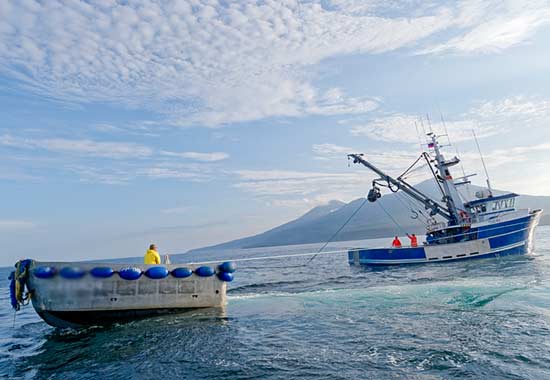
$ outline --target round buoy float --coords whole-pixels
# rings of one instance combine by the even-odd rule
[[[221,263],[218,267],[218,269],[222,272],[232,273],[236,271],[236,264],[233,262],[229,261]]]
[[[215,272],[214,268],[207,266],[201,266],[194,270],[194,273],[199,276],[202,277],[209,277],[214,275],[216,273]]]
[[[54,277],[56,273],[56,269],[54,267],[48,266],[42,266],[35,268],[33,271],[33,275],[38,278],[42,279],[46,279]]]
[[[233,281],[234,277],[232,273],[228,272],[219,272],[217,275],[220,280],[225,282],[229,282]]]
[[[78,267],[64,267],[59,272],[60,276],[66,279],[78,279],[82,278],[85,274],[86,272],[82,269]]]
[[[170,272],[173,277],[178,278],[186,278],[192,275],[193,271],[191,269],[183,267],[179,267],[174,269]]]
[[[146,276],[152,279],[160,279],[164,278],[168,276],[169,272],[167,268],[162,266],[156,266],[154,267],[148,268],[145,273]]]
[[[142,273],[142,270],[138,268],[134,267],[127,267],[127,268],[120,269],[118,273],[120,277],[126,280],[135,280],[141,277]]]
[[[113,269],[109,267],[94,267],[94,268],[90,270],[90,274],[94,277],[99,278],[107,278],[111,277],[114,273]]]

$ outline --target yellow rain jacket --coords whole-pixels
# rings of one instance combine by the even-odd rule
[[[154,250],[150,249],[148,249],[144,257],[144,264],[159,264],[161,263],[161,259],[159,253]]]

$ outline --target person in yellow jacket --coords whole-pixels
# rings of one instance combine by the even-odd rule
[[[156,247],[155,244],[151,244],[144,257],[144,264],[159,264],[161,263],[161,259]]]

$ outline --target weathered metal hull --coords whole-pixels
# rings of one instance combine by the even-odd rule
[[[38,314],[50,325],[61,328],[111,324],[156,315],[182,312],[202,308],[222,308],[226,303],[226,283],[215,274],[206,277],[193,274],[185,278],[178,278],[168,275],[164,278],[150,278],[144,275],[132,280],[122,278],[118,272],[129,265],[117,264],[109,264],[115,273],[107,278],[98,278],[89,274],[91,269],[105,264],[81,263],[55,263],[33,262],[30,268],[27,283],[33,306]],[[63,268],[77,265],[86,274],[79,278],[64,278],[58,274],[49,278],[40,278],[35,275],[35,269],[39,267]],[[152,265],[136,265],[145,273]],[[182,265],[162,265],[169,271]],[[185,266],[194,271],[194,266]]]
[[[52,326],[60,328],[82,328],[88,326],[103,326],[132,321],[155,316],[184,313],[199,309],[189,308],[166,308],[164,309],[148,309],[126,310],[105,310],[83,311],[56,311],[36,310],[39,316],[47,323]],[[218,307],[221,311],[224,306]]]
[[[537,210],[524,217],[491,224],[477,229],[475,233],[475,239],[461,242],[441,244],[430,244],[418,247],[389,248],[353,249],[348,252],[348,260],[351,265],[381,265],[414,264],[441,262],[525,254],[531,253],[534,247],[534,233],[542,214],[542,210]]]

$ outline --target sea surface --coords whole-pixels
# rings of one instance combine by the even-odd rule
[[[224,310],[209,310],[147,319],[105,328],[95,327],[79,331],[54,329],[41,320],[30,305],[18,313],[13,327],[14,312],[10,309],[7,278],[10,268],[0,268],[0,378],[15,379],[316,379],[550,379],[550,227],[538,227],[534,255],[449,263],[375,268],[349,266],[344,253],[319,255],[306,265],[309,257],[259,261],[240,262],[235,281],[229,284],[228,305]],[[251,257],[309,252],[319,249],[317,245],[212,252],[203,256],[175,257],[180,262],[203,260]],[[378,245],[389,242],[376,240],[333,244],[327,250],[351,246]]]

